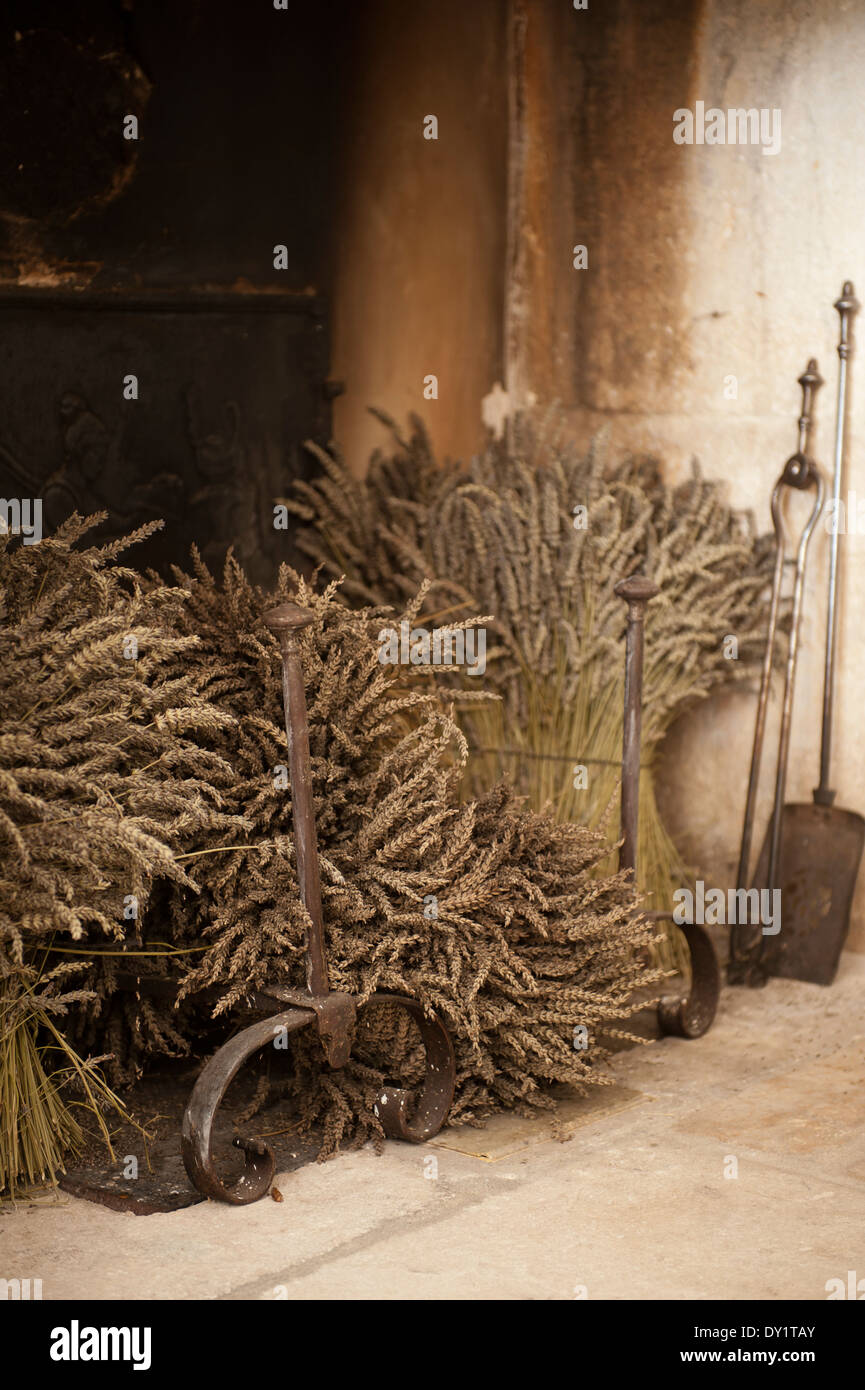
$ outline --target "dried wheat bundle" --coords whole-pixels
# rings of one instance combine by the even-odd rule
[[[92,522],[74,518],[50,537],[30,546],[0,535],[0,1033],[0,1098],[0,1190],[13,1187],[19,1173],[31,1180],[57,1171],[63,1150],[76,1145],[82,1135],[67,1102],[77,1094],[96,1113],[110,1094],[91,1065],[81,1060],[56,1021],[90,998],[90,945],[133,937],[155,878],[190,883],[173,854],[193,833],[231,823],[219,807],[231,768],[203,746],[229,718],[202,699],[188,676],[169,671],[196,645],[194,637],[174,631],[183,595],[169,588],[147,589],[135,572],[116,563],[120,545],[86,549],[75,546]],[[151,525],[129,538],[129,544],[151,533]]]
[[[665,732],[687,706],[725,683],[751,673],[764,638],[771,544],[755,536],[752,518],[725,505],[720,484],[702,479],[696,465],[687,484],[666,486],[655,461],[633,458],[609,464],[600,437],[583,457],[570,444],[554,414],[539,424],[518,419],[505,442],[493,442],[467,466],[436,462],[422,423],[415,417],[407,439],[385,415],[395,443],[391,454],[375,453],[364,478],[353,477],[340,457],[316,450],[323,472],[313,483],[298,483],[289,507],[307,523],[299,544],[327,575],[346,574],[344,592],[355,603],[399,603],[424,580],[431,581],[427,612],[454,620],[476,611],[494,613],[498,646],[489,653],[485,684],[502,696],[499,707],[468,709],[459,716],[475,755],[469,764],[476,793],[506,773],[537,809],[551,803],[559,817],[600,825],[616,788],[620,755],[626,608],[613,591],[617,580],[638,570],[648,573],[661,588],[647,611],[641,799],[640,880],[656,906],[669,905],[670,882],[681,882],[684,871],[655,806],[651,769]],[[478,682],[457,673],[448,679],[468,687]]]
[[[200,893],[175,886],[166,919],[153,922],[152,931],[178,945],[211,942],[181,974],[184,996],[216,986],[219,1014],[267,980],[302,985],[304,916],[296,877],[278,648],[261,620],[265,607],[290,596],[315,611],[316,622],[305,634],[304,658],[331,984],[367,999],[378,989],[407,993],[441,1011],[454,1035],[460,1075],[454,1117],[468,1119],[504,1105],[548,1105],[547,1083],[564,1080],[581,1087],[606,1081],[602,1066],[610,1037],[639,1006],[634,992],[659,978],[644,962],[653,931],[634,911],[633,891],[621,875],[595,875],[607,845],[595,832],[535,814],[500,786],[477,802],[461,803],[457,794],[466,756],[465,740],[438,692],[406,688],[396,669],[378,660],[382,611],[352,610],[339,601],[335,583],[320,592],[283,567],[275,595],[263,595],[230,559],[218,585],[199,561],[192,576],[177,576],[189,595],[180,626],[201,639],[181,660],[202,695],[230,717],[214,734],[213,748],[234,770],[225,805],[237,818],[228,836],[203,827],[181,862],[192,867]],[[324,1124],[324,1149],[381,1132],[372,1107],[385,1070],[412,1077],[418,1058],[414,1032],[379,1009],[368,1016],[360,1058],[338,1073],[322,1065],[317,1045],[303,1038],[292,1047],[290,1080],[305,1119]],[[587,1049],[573,1046],[577,1027],[586,1029]],[[402,615],[413,621],[423,594]]]
[[[256,985],[281,979],[301,984],[304,919],[296,880],[278,652],[260,617],[269,601],[230,560],[221,587],[200,564],[173,589],[116,563],[120,547],[76,548],[87,524],[76,519],[36,547],[0,545],[0,683],[5,718],[0,736],[0,830],[4,843],[0,920],[2,1182],[54,1173],[82,1137],[70,1104],[82,1097],[108,1137],[101,1110],[117,1102],[95,1065],[106,1061],[115,1080],[136,1077],[147,1060],[199,1044],[192,1006],[204,986],[217,989],[216,1014],[224,1014]],[[458,800],[466,743],[439,692],[412,689],[378,659],[382,612],[353,612],[338,600],[335,584],[320,593],[284,569],[276,597],[295,596],[318,615],[306,642],[307,686],[332,983],[367,999],[378,988],[406,992],[441,1010],[454,1034],[460,1068],[455,1116],[470,1119],[500,1105],[548,1105],[547,1083],[603,1084],[607,1043],[639,1005],[634,992],[655,982],[658,974],[641,962],[652,935],[621,875],[597,875],[605,842],[580,826],[559,825],[526,809],[500,786],[476,803]],[[366,1015],[361,1054],[343,1073],[330,1073],[311,1040],[295,1047],[291,1080],[305,1120],[324,1125],[324,1150],[381,1132],[372,1107],[384,1073],[413,1079],[419,1055],[412,1026],[380,1009]],[[117,972],[133,958],[139,973],[169,976],[181,986],[182,1006],[117,990]],[[72,1037],[111,1055],[82,1062]],[[427,597],[423,586],[405,615],[412,621]]]

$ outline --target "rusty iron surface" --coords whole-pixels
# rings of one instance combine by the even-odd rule
[[[381,1091],[376,1108],[376,1113],[388,1137],[416,1143],[424,1142],[437,1134],[446,1121],[453,1099],[456,1075],[455,1059],[451,1037],[438,1016],[426,1014],[419,1002],[406,996],[380,993],[373,996],[369,1004],[389,1004],[399,1006],[409,1013],[419,1030],[426,1054],[426,1070],[423,1089],[420,1095],[400,1087],[385,1087]]]
[[[771,511],[776,540],[775,559],[766,644],[757,710],[737,876],[737,893],[756,887],[749,870],[756,803],[788,540],[782,505],[785,490],[815,491],[814,503],[796,544],[792,607],[775,778],[773,810],[767,834],[763,883],[772,903],[774,890],[781,889],[780,872],[781,838],[794,697],[807,558],[810,539],[823,505],[824,485],[819,469],[806,453],[812,421],[813,393],[821,383],[815,359],[811,359],[799,380],[803,395],[802,408],[798,423],[798,451],[787,460],[772,490]],[[750,921],[731,925],[728,976],[730,984],[760,987],[767,982],[766,938],[761,921],[755,927]]]
[[[99,1204],[111,1210],[138,1215],[164,1214],[194,1205],[204,1200],[204,1196],[189,1187],[185,1181],[138,1178],[132,1190],[131,1184],[112,1173],[93,1175],[73,1171],[60,1176],[57,1183],[61,1190],[73,1196]]]
[[[783,805],[776,886],[780,889],[781,931],[763,939],[762,962],[768,975],[790,978],[828,986],[835,978],[848,929],[851,905],[865,842],[865,819],[857,813],[838,807],[808,803]],[[765,885],[768,877],[768,834],[755,875],[755,886]]]
[[[112,1154],[108,1154],[95,1131],[90,1133],[84,1147],[57,1182],[63,1192],[133,1215],[168,1213],[202,1202],[206,1197],[190,1183],[181,1152],[182,1121],[198,1067],[173,1059],[160,1060],[124,1096],[130,1119],[120,1118],[112,1128]],[[239,1167],[239,1155],[233,1140],[240,1133],[251,1132],[253,1138],[265,1139],[274,1151],[276,1171],[286,1176],[317,1160],[322,1138],[320,1127],[303,1128],[294,1101],[280,1092],[279,1078],[290,1059],[281,1051],[273,1056],[270,1067],[244,1067],[232,1085],[228,1099],[215,1114],[212,1137],[213,1162],[220,1173]],[[277,1085],[273,1097],[259,1103],[261,1079],[271,1074]]]
[[[846,446],[848,362],[853,352],[852,321],[860,306],[856,298],[852,282],[846,281],[842,287],[841,296],[834,306],[839,315],[840,331],[837,349],[839,361],[832,496],[835,524],[832,529],[830,545],[830,567],[824,667],[824,684],[821,741],[820,781],[812,796],[816,805],[832,806],[835,794],[830,785],[830,774],[836,655],[836,620],[839,580],[840,538],[841,528],[838,522]]]
[[[643,576],[631,576],[616,583],[615,592],[628,603],[626,645],[622,766],[621,815],[622,845],[619,858],[619,869],[629,869],[636,875],[642,708],[642,685],[645,611],[648,601],[659,592],[655,584]]]
[[[685,996],[664,998],[659,1002],[657,1014],[662,1033],[689,1039],[699,1038],[709,1030],[716,1016],[721,991],[721,970],[714,944],[703,926],[696,924],[683,924],[681,928],[689,953],[691,968],[691,985]]]
[[[314,613],[293,603],[286,603],[265,613],[264,622],[280,643],[283,671],[283,689],[297,867],[301,898],[310,920],[306,943],[307,987],[312,995],[322,995],[328,991],[317,840],[314,810],[308,724],[299,634],[314,622]]]
[[[216,1113],[231,1083],[245,1061],[277,1038],[310,1025],[316,1016],[310,1011],[291,1009],[250,1025],[225,1043],[205,1064],[196,1082],[183,1118],[181,1141],[183,1160],[190,1180],[201,1194],[235,1205],[245,1205],[265,1195],[272,1184],[275,1168],[273,1150],[263,1139],[238,1136],[232,1142],[244,1155],[243,1167],[240,1173],[224,1181],[216,1172],[213,1153],[213,1132]]]
[[[293,990],[279,986],[270,986],[263,992],[282,1003],[291,1004],[298,1008],[312,1010],[321,1044],[329,1065],[337,1069],[345,1065],[350,1055],[354,1039],[357,1007],[356,1000],[348,994],[332,991],[319,995],[312,995],[304,991]]]

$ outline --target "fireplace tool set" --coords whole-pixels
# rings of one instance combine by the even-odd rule
[[[812,533],[823,504],[824,487],[819,468],[808,456],[814,394],[822,383],[813,358],[799,379],[803,395],[797,452],[788,459],[772,492],[772,517],[777,541],[767,638],[759,696],[737,878],[737,902],[743,902],[743,891],[757,890],[773,921],[763,921],[764,913],[747,912],[748,921],[736,924],[731,931],[728,976],[731,984],[764,985],[772,974],[828,985],[834,979],[848,928],[852,898],[865,840],[865,820],[857,813],[833,806],[835,793],[829,786],[834,695],[840,531],[844,528],[841,492],[845,453],[847,365],[851,352],[850,323],[859,306],[849,281],[835,305],[840,317],[839,370],[835,440],[829,586],[824,677],[820,781],[813,793],[813,804],[784,804],[807,551]],[[815,492],[814,502],[799,539],[795,555],[792,606],[772,815],[754,876],[749,877],[754,818],[788,537],[782,514],[782,494],[787,490]]]

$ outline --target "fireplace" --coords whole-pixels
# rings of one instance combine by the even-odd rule
[[[310,469],[304,441],[329,442],[335,383],[329,380],[334,123],[345,24],[333,25],[329,6],[297,7],[295,14],[243,10],[229,0],[162,7],[86,0],[77,6],[12,1],[2,39],[5,94],[0,151],[0,491],[6,499],[39,498],[47,531],[72,512],[105,514],[99,533],[112,540],[157,517],[166,524],[136,552],[136,563],[161,569],[186,562],[192,542],[218,567],[231,546],[255,579],[265,583],[281,561],[297,562],[292,535],[274,516],[275,500]]]

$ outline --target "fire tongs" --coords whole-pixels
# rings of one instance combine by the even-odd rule
[[[776,539],[775,558],[768,627],[754,735],[737,879],[739,893],[767,880],[769,902],[775,889],[780,887],[783,819],[795,809],[784,805],[807,556],[811,536],[824,503],[824,483],[818,466],[807,454],[811,426],[814,392],[823,384],[814,358],[798,380],[802,390],[802,408],[798,423],[798,449],[785,463],[772,491],[771,512]],[[753,881],[749,877],[752,840],[785,564],[788,535],[782,511],[782,496],[787,489],[803,492],[814,490],[814,501],[796,547],[792,608],[776,771],[773,810],[767,838]],[[766,938],[761,926],[738,923],[731,929],[728,982],[756,987],[766,984],[769,976],[765,959]],[[808,862],[807,824],[797,853]],[[821,764],[821,787],[828,781],[828,766]],[[831,856],[831,842],[825,841],[825,852]],[[843,420],[843,396],[839,420]]]
[[[281,646],[284,702],[297,868],[301,899],[310,920],[305,942],[307,990],[303,991],[272,984],[249,995],[249,1006],[271,1015],[243,1029],[222,1046],[205,1065],[198,1078],[183,1116],[182,1155],[190,1180],[203,1195],[238,1205],[252,1203],[269,1191],[276,1167],[272,1150],[263,1140],[237,1137],[232,1142],[246,1154],[243,1170],[235,1180],[223,1181],[215,1171],[212,1152],[213,1120],[228,1088],[243,1063],[262,1048],[288,1034],[314,1026],[329,1066],[340,1069],[350,1059],[359,1002],[352,996],[329,988],[324,936],[306,704],[299,634],[314,622],[313,612],[289,602],[268,611],[263,619]],[[383,1086],[377,1098],[376,1113],[388,1137],[418,1143],[431,1139],[442,1127],[452,1104],[456,1076],[454,1052],[449,1033],[438,1016],[427,1014],[419,1002],[407,996],[377,992],[361,1005],[398,1005],[409,1013],[417,1025],[426,1053],[426,1076],[420,1094],[395,1086]]]

